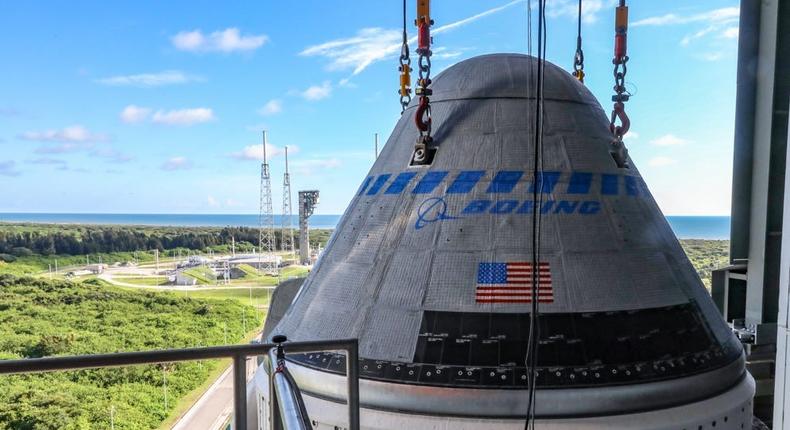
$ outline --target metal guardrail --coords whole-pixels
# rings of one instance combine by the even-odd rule
[[[161,350],[74,356],[64,356],[14,360],[0,360],[0,375],[100,368],[188,361],[223,358],[233,358],[234,419],[233,430],[247,430],[246,367],[246,359],[251,356],[271,355],[280,347],[290,353],[301,353],[327,351],[345,351],[347,355],[347,364],[349,423],[349,430],[359,430],[359,410],[358,341],[354,339],[340,340],[241,345]],[[289,397],[301,405],[301,393],[291,377],[286,380],[279,382],[283,398]],[[270,391],[273,387],[276,361],[270,361]],[[283,417],[277,410],[280,421],[272,424],[279,428],[288,417]],[[275,391],[271,390],[270,397],[275,397]],[[285,404],[292,408],[293,403]]]

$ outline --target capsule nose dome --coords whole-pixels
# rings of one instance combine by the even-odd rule
[[[407,109],[368,175],[363,179],[322,256],[274,333],[286,334],[292,340],[359,338],[363,378],[400,384],[483,389],[526,389],[525,361],[530,309],[534,299],[540,304],[539,388],[568,389],[617,387],[644,384],[632,402],[595,407],[598,413],[653,408],[721,392],[743,376],[742,348],[722,320],[636,168],[618,168],[609,151],[611,140],[606,114],[590,92],[566,72],[551,64],[545,64],[545,112],[542,174],[533,181],[534,95],[530,83],[537,67],[535,58],[513,54],[475,57],[448,68],[434,80],[431,103],[437,152],[430,166],[409,166],[417,135],[413,121],[414,105]],[[293,355],[292,361],[321,372],[343,373],[344,360],[329,354]],[[541,218],[538,266],[533,265],[531,218],[537,211]],[[532,296],[531,280],[535,272],[539,281],[537,298]],[[531,200],[536,190],[541,199]]]

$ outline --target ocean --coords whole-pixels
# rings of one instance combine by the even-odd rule
[[[0,213],[0,222],[20,222],[66,224],[136,225],[153,226],[182,226],[187,227],[210,226],[216,227],[237,226],[256,227],[258,223],[258,216],[253,214],[220,214],[216,215],[200,214],[79,214],[57,213]],[[676,235],[682,239],[713,239],[728,240],[730,233],[730,216],[667,216],[667,219]],[[333,229],[339,221],[340,215],[331,215],[315,214],[310,219],[310,228]],[[275,215],[275,227],[282,224],[282,216]],[[298,225],[298,218],[293,215],[292,222],[293,227]]]

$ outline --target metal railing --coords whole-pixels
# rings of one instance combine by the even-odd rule
[[[233,422],[233,430],[247,430],[246,358],[253,356],[269,355],[276,359],[275,351],[281,348],[289,353],[300,353],[330,351],[345,351],[347,355],[346,365],[348,386],[349,430],[359,430],[359,416],[358,341],[354,339],[339,340],[222,346],[88,355],[51,357],[14,360],[0,360],[0,375],[100,368],[203,360],[208,359],[233,358],[234,417]],[[280,373],[276,367],[277,361],[269,359],[270,396],[273,406],[278,408],[278,413],[272,416],[274,429],[283,428],[291,428],[286,421],[293,422],[294,417],[284,415],[292,412],[294,405],[302,405],[301,413],[304,409],[300,391],[291,378],[277,383],[281,385],[277,390],[280,396],[274,396],[275,376]]]

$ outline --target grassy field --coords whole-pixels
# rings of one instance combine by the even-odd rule
[[[268,288],[220,288],[222,287],[208,290],[188,291],[178,292],[178,294],[195,298],[208,299],[228,299],[235,300],[245,305],[253,306],[260,310],[268,309],[269,300],[273,290]]]
[[[161,276],[150,276],[148,277],[135,276],[131,277],[114,277],[113,279],[116,281],[135,285],[148,286],[162,286],[168,284],[168,278]]]
[[[187,347],[243,342],[262,325],[262,313],[235,300],[224,300],[183,297],[169,292],[152,292],[112,287],[101,282],[79,283],[0,275],[0,358],[4,359]],[[156,429],[163,420],[178,413],[179,401],[197,390],[215,375],[216,361],[175,363],[165,369],[157,365],[0,377],[0,428],[44,430],[110,428],[109,409],[114,408],[114,425],[116,429]],[[167,377],[169,403],[164,403],[162,378]]]
[[[213,285],[217,283],[216,277],[213,271],[207,267],[199,266],[200,267],[195,267],[184,270],[183,273],[195,279],[199,285]]]
[[[0,273],[6,273],[18,275],[32,275],[47,272],[50,268],[54,271],[57,266],[59,272],[64,272],[73,267],[82,266],[89,263],[94,264],[101,262],[109,265],[136,261],[140,263],[154,262],[155,256],[153,252],[141,252],[121,252],[93,254],[86,256],[57,255],[47,256],[36,255],[17,257],[16,261],[9,263],[0,261]]]

